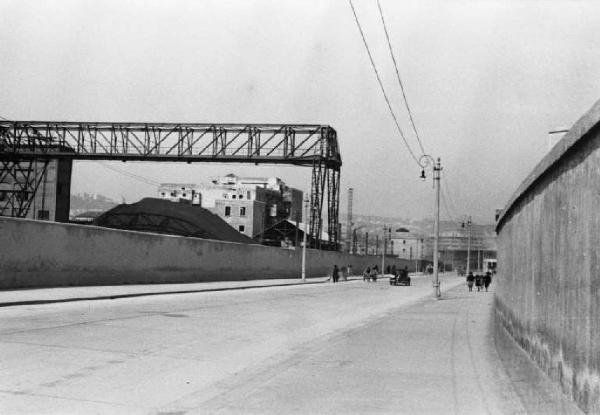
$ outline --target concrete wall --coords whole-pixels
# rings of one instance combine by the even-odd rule
[[[0,288],[82,285],[102,285],[152,283],[191,282],[283,278],[299,278],[301,270],[301,250],[291,250],[274,247],[261,246],[110,229],[91,226],[55,223],[16,218],[0,217]],[[307,277],[318,277],[330,274],[334,263],[339,266],[352,264],[357,274],[367,265],[381,264],[381,258],[348,255],[343,253],[308,249],[307,254]],[[406,261],[395,259],[396,266],[412,265]],[[391,264],[391,259],[385,260]]]
[[[498,222],[498,284],[496,294],[496,315],[519,343],[584,411],[600,413],[600,215],[600,100],[570,131],[541,162],[524,182],[509,202]]]

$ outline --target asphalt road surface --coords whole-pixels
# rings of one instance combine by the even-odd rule
[[[372,284],[356,281],[335,284],[263,288],[251,290],[185,294],[4,308],[0,312],[0,414],[178,414],[235,413],[272,414],[421,413],[426,414],[577,413],[539,374],[516,359],[507,340],[498,341],[490,318],[493,293],[466,293],[463,280],[449,275],[442,278],[443,301],[432,300],[430,278],[414,278],[412,287],[391,287],[385,279]]]

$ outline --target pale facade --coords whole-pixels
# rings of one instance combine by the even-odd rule
[[[224,176],[211,178],[211,183],[193,184],[179,184],[169,183],[161,184],[158,190],[158,196],[172,201],[188,200],[193,204],[209,210],[218,215],[238,231],[250,237],[260,239],[260,235],[265,228],[285,219],[302,222],[302,202],[303,194],[300,190],[288,187],[281,179],[274,177],[267,178],[261,177],[239,177],[232,174]]]
[[[412,260],[419,259],[423,259],[426,255],[426,250],[425,237],[419,234],[408,232],[393,232],[392,239],[391,250],[392,255],[396,255],[400,258]]]

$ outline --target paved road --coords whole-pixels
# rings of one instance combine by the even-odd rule
[[[492,293],[472,294],[447,290],[463,281],[454,277],[443,277],[444,301],[423,300],[431,295],[430,279],[414,279],[412,287],[390,287],[385,280],[375,283],[352,282],[336,284],[264,288],[252,290],[185,294],[4,308],[0,315],[0,412],[4,414],[38,413],[73,414],[300,413],[533,413],[542,406],[525,382],[521,376],[519,386],[499,360],[489,326]],[[519,395],[521,387],[528,391]]]

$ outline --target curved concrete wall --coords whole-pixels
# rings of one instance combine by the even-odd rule
[[[526,179],[510,201],[498,223],[498,284],[496,294],[496,310],[498,318],[541,367],[587,412],[600,413],[600,247],[600,100],[585,116],[581,118]]]
[[[263,246],[118,230],[96,227],[0,217],[0,288],[64,286],[69,285],[103,285],[216,281],[285,278],[300,278],[301,268],[301,250],[293,250]],[[343,253],[308,249],[307,254],[307,277],[320,277],[331,273],[334,264],[340,266],[352,264],[356,274],[368,265],[381,265],[381,257],[367,256],[353,256]],[[405,260],[386,258],[386,263],[394,263],[398,266],[411,265]]]

